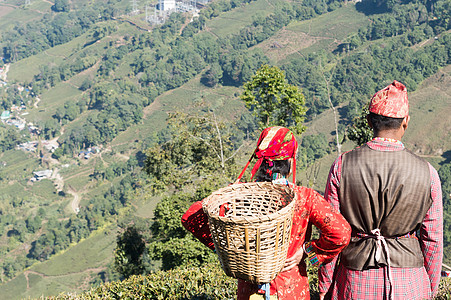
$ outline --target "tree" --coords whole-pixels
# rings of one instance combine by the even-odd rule
[[[323,157],[328,154],[331,150],[328,143],[327,139],[324,133],[321,133],[316,135],[310,135],[304,136],[300,145],[298,162],[301,168],[305,168],[313,164],[317,160]]]
[[[304,117],[306,112],[305,101],[305,97],[297,87],[287,83],[284,72],[276,67],[271,67],[267,65],[263,65],[248,82],[244,83],[244,91],[241,98],[249,109],[251,109],[258,120],[261,128],[278,125],[288,127],[296,133],[300,134],[306,129],[303,125]]]
[[[216,63],[214,63],[202,76],[201,81],[203,84],[209,87],[213,87],[221,81],[222,77],[223,76],[221,67]]]
[[[53,10],[57,12],[68,12],[70,9],[69,1],[67,0],[55,0],[55,4],[52,7]]]
[[[152,238],[148,249],[150,258],[156,260],[161,259],[162,265],[162,269],[168,270],[181,265],[199,266],[216,258],[214,253],[185,230],[180,221],[184,213],[190,206],[193,202],[198,201],[210,194],[215,187],[202,185],[193,195],[181,192],[162,199],[157,205],[154,214],[153,222],[150,228],[152,233]]]
[[[217,184],[223,184],[230,183],[232,179],[232,175],[236,170],[234,158],[239,148],[232,142],[231,135],[232,130],[219,120],[218,120],[214,112],[210,111],[206,114],[190,114],[177,112],[170,114],[168,120],[172,137],[167,141],[161,144],[151,147],[146,150],[146,159],[144,163],[144,169],[152,178],[152,183],[155,190],[166,188],[170,186],[180,188],[199,179],[206,180],[215,180]]]
[[[143,256],[145,248],[145,243],[143,237],[134,226],[130,226],[126,228],[125,232],[117,237],[117,245],[115,251],[115,268],[120,274],[126,278],[130,277],[132,275],[138,275],[143,273],[144,267],[142,261]]]
[[[373,131],[369,126],[366,117],[369,112],[367,106],[365,106],[360,115],[353,120],[353,124],[348,128],[347,133],[348,138],[359,146],[364,144],[372,139],[373,135]]]

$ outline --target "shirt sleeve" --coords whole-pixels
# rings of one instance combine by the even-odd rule
[[[351,229],[349,224],[340,213],[337,213],[325,200],[320,194],[313,190],[311,190],[311,194],[309,198],[311,205],[311,211],[309,221],[321,231],[319,239],[311,241],[311,246],[316,255],[316,259],[313,260],[319,264],[317,265],[329,262],[350,243]],[[308,253],[310,258],[312,257],[311,253]]]
[[[215,249],[208,223],[208,217],[204,212],[202,208],[202,201],[198,201],[193,204],[189,208],[182,217],[181,221],[183,226],[197,238],[201,242],[209,248],[213,250]]]
[[[424,260],[424,265],[430,280],[431,290],[434,296],[438,291],[438,289],[440,280],[443,255],[443,213],[442,194],[440,180],[437,171],[429,164],[431,179],[431,190],[432,204],[427,213],[420,229],[420,242]]]
[[[342,159],[340,155],[335,161],[331,167],[328,177],[326,185],[325,194],[325,199],[332,207],[335,211],[340,212],[340,206],[338,197],[339,187],[341,176],[341,163]],[[329,289],[332,283],[334,271],[337,259],[336,256],[330,263],[322,265],[319,269],[318,273],[319,287],[319,293],[326,293]]]

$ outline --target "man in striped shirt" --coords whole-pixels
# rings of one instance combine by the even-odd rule
[[[407,93],[404,85],[394,80],[393,83],[375,94],[370,103],[368,121],[374,132],[373,140],[338,157],[331,168],[326,186],[325,197],[335,209],[341,212],[352,228],[352,241],[337,259],[319,269],[319,286],[321,299],[327,298],[338,299],[428,299],[438,292],[443,251],[443,213],[440,181],[436,170],[428,163],[406,149],[401,141],[409,122]]]

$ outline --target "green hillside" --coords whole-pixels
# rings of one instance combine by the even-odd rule
[[[450,185],[444,181],[451,176],[451,119],[447,114],[451,108],[451,25],[447,1],[440,0],[432,7],[419,1],[396,1],[368,0],[358,3],[346,1],[216,0],[203,6],[194,19],[190,13],[176,13],[167,17],[163,26],[146,23],[144,2],[134,14],[131,1],[119,0],[72,1],[68,0],[34,0],[28,5],[18,0],[0,1],[0,95],[2,110],[11,112],[11,119],[38,130],[19,130],[8,124],[0,124],[0,213],[1,293],[9,299],[33,298],[69,293],[81,293],[106,282],[124,279],[114,264],[117,239],[131,226],[137,228],[146,246],[142,273],[155,272],[163,277],[170,268],[183,273],[186,264],[195,267],[211,260],[213,256],[183,231],[178,220],[189,204],[234,180],[247,160],[258,130],[256,121],[239,97],[243,86],[262,64],[276,65],[285,72],[288,82],[301,88],[306,98],[306,132],[298,136],[300,144],[298,181],[323,192],[330,165],[337,156],[336,134],[344,152],[355,146],[346,136],[346,130],[375,92],[395,79],[407,84],[412,121],[405,137],[406,146],[430,161],[443,177],[446,248],[451,250],[451,214]],[[230,160],[219,162],[217,132],[221,132],[221,147]],[[33,172],[51,170],[49,178],[35,181]],[[33,141],[32,151],[18,149],[16,145]],[[451,265],[451,256],[445,250],[445,262]]]

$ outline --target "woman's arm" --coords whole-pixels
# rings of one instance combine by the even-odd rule
[[[311,241],[311,244],[307,244],[305,248],[307,252],[313,251],[316,256],[318,265],[330,262],[338,254],[349,244],[351,235],[351,227],[341,214],[334,210],[328,202],[318,193],[310,188],[308,202],[310,205],[310,221],[321,231],[319,239]],[[314,256],[311,253],[309,257]],[[314,261],[314,259],[309,260]]]
[[[183,226],[190,232],[200,241],[209,248],[213,250],[215,249],[208,223],[208,217],[204,212],[202,208],[202,201],[198,201],[191,205],[191,206],[185,213],[182,217],[181,221]]]

